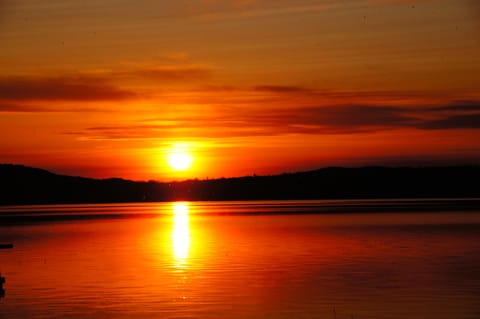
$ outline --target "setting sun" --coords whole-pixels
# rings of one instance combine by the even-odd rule
[[[183,171],[189,169],[193,161],[193,159],[191,155],[185,150],[181,149],[176,149],[171,152],[168,156],[168,163],[171,168],[178,171]]]

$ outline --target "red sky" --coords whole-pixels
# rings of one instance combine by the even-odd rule
[[[279,173],[318,168],[326,166],[476,164],[480,163],[480,2],[472,0],[405,1],[399,0],[243,0],[137,1],[9,0],[0,2],[0,162],[22,164],[44,168],[59,173],[96,177],[118,176],[138,180],[164,180]],[[179,147],[192,155],[193,166],[180,174],[167,165],[167,155]]]

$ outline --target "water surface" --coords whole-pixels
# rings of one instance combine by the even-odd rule
[[[68,205],[25,207],[5,207],[0,209],[0,242],[12,242],[16,246],[11,250],[0,250],[0,271],[6,279],[4,297],[0,299],[0,318],[353,318],[480,318],[480,211],[471,202],[441,201],[397,201],[316,201],[167,203],[98,205]]]

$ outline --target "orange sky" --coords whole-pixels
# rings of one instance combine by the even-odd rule
[[[278,173],[319,168],[324,166],[463,164],[479,164],[480,157],[480,2],[473,0],[434,0],[413,1],[391,0],[225,0],[137,1],[9,0],[0,2],[0,162],[21,164],[45,168],[58,173],[97,177],[117,176],[138,180],[164,180]],[[169,168],[166,159],[173,145],[180,145],[193,155],[192,169],[179,173]]]

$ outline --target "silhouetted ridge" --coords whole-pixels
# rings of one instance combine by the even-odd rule
[[[7,165],[0,165],[1,191],[0,204],[39,204],[62,203],[84,203],[117,202],[137,201],[141,199],[140,195],[142,191],[139,187],[139,183],[116,178],[102,180],[53,174],[45,170],[23,166],[6,164]]]
[[[354,198],[435,198],[458,197],[480,197],[480,188],[478,184],[480,177],[480,166],[444,167],[426,167],[422,168],[402,167],[393,168],[385,167],[372,167],[352,168],[332,167],[312,171],[268,176],[252,176],[206,180],[192,180],[168,183],[150,182],[135,182],[118,178],[104,179],[96,179],[59,175],[40,169],[3,163],[0,167],[0,205],[27,204],[127,202],[185,200],[244,200],[267,199],[315,199]]]

